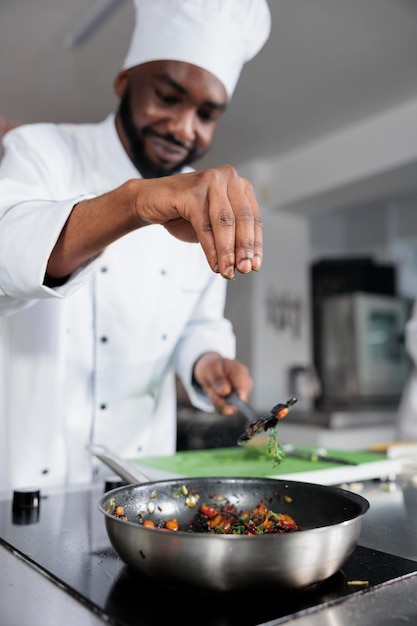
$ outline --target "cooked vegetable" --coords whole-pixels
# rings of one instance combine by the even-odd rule
[[[168,530],[175,531],[179,530],[179,526],[177,521],[174,517],[174,519],[168,520],[165,524],[164,528],[165,528]]]
[[[256,506],[251,511],[238,511],[237,507],[226,500],[217,506],[203,503],[194,517],[190,520],[188,532],[215,534],[233,534],[258,535],[268,533],[281,534],[298,530],[297,524],[289,514],[277,513],[269,509],[263,500],[259,500]],[[143,514],[139,514],[137,519],[138,523],[146,527],[176,531],[180,530],[178,521],[174,518],[156,523],[151,518],[145,518]],[[116,505],[113,498],[107,512],[124,521],[129,520],[125,515],[124,506]]]
[[[219,508],[209,505],[201,505],[198,513],[190,524],[190,530],[196,532],[214,534],[239,534],[256,535],[268,533],[273,533],[280,534],[298,530],[298,526],[292,517],[288,514],[278,513],[274,512],[268,508],[263,500],[260,500],[257,505],[250,511],[238,511],[236,506],[227,502]]]
[[[239,438],[238,443],[241,444],[251,439],[260,432],[264,432],[272,428],[275,428],[279,420],[283,419],[288,413],[291,407],[297,402],[297,398],[290,398],[285,404],[281,403],[278,404],[273,407],[270,414],[267,418],[259,419],[249,425]]]

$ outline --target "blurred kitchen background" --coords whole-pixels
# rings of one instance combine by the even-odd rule
[[[404,349],[404,329],[417,288],[417,0],[271,0],[272,36],[257,58],[245,68],[229,109],[221,123],[211,152],[196,165],[200,167],[231,163],[252,180],[265,218],[265,262],[260,274],[237,277],[229,286],[227,313],[233,322],[238,338],[238,357],[249,365],[254,378],[252,403],[261,414],[295,394],[300,401],[280,427],[281,438],[296,443],[355,448],[395,438],[398,402],[412,365]],[[3,0],[0,5],[0,135],[17,123],[51,121],[78,122],[101,120],[117,104],[111,87],[126,52],[134,17],[132,0]],[[243,425],[240,416],[228,422],[217,416],[201,414],[198,421],[184,398],[179,398],[179,448],[229,445]]]

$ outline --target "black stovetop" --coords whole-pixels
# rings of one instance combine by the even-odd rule
[[[302,591],[290,591],[277,588],[266,590],[262,596],[258,591],[236,594],[188,592],[184,590],[167,587],[147,579],[128,568],[115,554],[108,540],[103,517],[96,505],[100,492],[86,490],[42,497],[38,516],[32,519],[18,518],[13,514],[11,501],[0,501],[0,543],[16,552],[45,572],[81,602],[99,614],[110,624],[130,626],[164,626],[168,623],[180,623],[184,626],[219,626],[257,626],[267,623],[283,624],[290,616],[320,606],[333,604],[350,595],[364,593],[387,582],[401,578],[417,571],[417,562],[358,546],[340,571],[316,588]],[[352,584],[352,581],[368,581],[368,585]]]

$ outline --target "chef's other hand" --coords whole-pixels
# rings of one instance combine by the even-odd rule
[[[142,224],[161,224],[174,236],[184,241],[200,243],[212,270],[228,279],[233,278],[236,271],[243,273],[259,270],[262,264],[263,246],[262,218],[252,185],[247,179],[240,177],[233,167],[227,165],[216,168],[154,179],[127,182],[137,186],[134,211]]]
[[[237,360],[227,359],[214,352],[209,352],[201,356],[196,362],[194,368],[194,378],[207,394],[216,410],[223,415],[231,415],[237,412],[236,407],[226,403],[224,396],[228,395],[232,390],[236,391],[243,401],[247,401],[253,386],[253,381],[249,373],[248,367]]]

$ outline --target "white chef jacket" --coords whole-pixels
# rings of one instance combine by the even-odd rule
[[[0,167],[0,491],[18,487],[75,484],[91,481],[94,463],[88,449],[92,443],[106,445],[125,458],[170,454],[175,451],[176,429],[175,369],[196,407],[209,411],[214,409],[205,396],[191,386],[192,367],[200,354],[214,350],[229,358],[235,357],[235,339],[230,322],[224,319],[226,280],[211,271],[200,246],[179,241],[158,225],[148,226],[123,237],[78,271],[62,286],[52,289],[42,285],[50,252],[76,201],[98,195],[139,176],[117,137],[113,114],[99,124],[74,125],[39,124],[23,126],[8,133],[4,139],[5,152]]]

